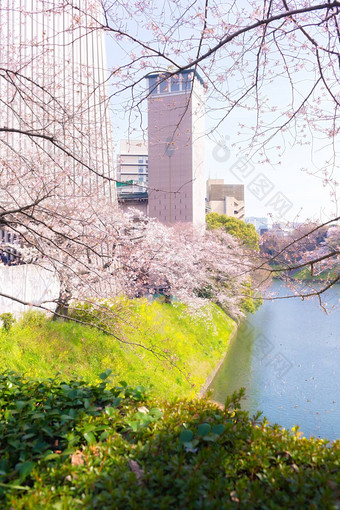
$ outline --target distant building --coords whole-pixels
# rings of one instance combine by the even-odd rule
[[[270,232],[276,235],[276,236],[283,237],[287,236],[293,229],[289,226],[289,223],[283,222],[274,222],[271,227]]]
[[[244,220],[245,211],[244,190],[244,184],[225,184],[223,179],[209,179],[207,182],[207,211],[222,214]]]
[[[192,70],[185,70],[171,77],[161,73],[148,76],[149,95],[148,102],[148,129],[149,179],[149,216],[154,217],[163,223],[170,224],[177,222],[188,222],[198,226],[205,226],[205,162],[204,133],[205,111],[204,84],[200,76]]]
[[[121,208],[125,210],[130,207],[137,208],[147,215],[148,203],[148,144],[142,140],[120,140],[120,151],[117,157],[117,189],[118,201]]]
[[[118,186],[118,190],[129,193],[134,192],[141,192],[146,190],[148,185],[148,144],[142,140],[120,140],[120,151],[117,157],[117,180],[121,182],[122,185],[126,184],[125,186]],[[127,186],[127,184],[132,181],[134,182]]]
[[[8,265],[17,264],[21,260],[20,251],[21,244],[19,235],[9,230],[3,225],[0,224],[0,264]]]
[[[254,225],[257,232],[261,235],[269,230],[269,226],[268,219],[267,217],[249,217],[245,218],[245,223],[250,223]]]

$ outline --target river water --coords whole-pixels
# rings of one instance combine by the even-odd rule
[[[299,298],[266,301],[254,315],[249,315],[241,325],[237,335],[231,344],[225,360],[210,386],[213,391],[213,399],[224,404],[227,396],[241,387],[246,387],[246,397],[241,406],[252,413],[260,409],[271,423],[278,423],[287,429],[297,425],[306,437],[313,436],[332,440],[340,438],[340,311],[339,307],[327,314],[319,307],[317,298],[303,301]],[[338,285],[328,291],[324,299],[331,305],[338,305],[340,297],[340,286]],[[280,281],[274,281],[272,289],[280,295],[287,295],[287,291]]]

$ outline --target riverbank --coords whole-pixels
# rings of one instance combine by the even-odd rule
[[[2,410],[0,418],[0,501],[3,509],[17,510],[43,508],[102,509],[123,508],[154,510],[173,508],[245,508],[291,509],[296,508],[337,508],[340,499],[339,484],[340,441],[332,442],[303,437],[296,426],[291,432],[240,409],[240,396],[229,397],[225,406],[215,404],[205,398],[186,398],[196,393],[224,355],[237,325],[215,305],[193,317],[184,305],[170,305],[140,300],[124,303],[125,312],[117,322],[115,333],[125,342],[129,339],[150,349],[161,346],[168,359],[157,357],[149,351],[123,343],[92,328],[69,322],[53,322],[41,314],[26,315],[7,332],[0,333],[0,372],[6,367],[28,374],[29,378],[6,372],[0,375]],[[194,371],[189,383],[172,363],[188,372]],[[151,393],[142,387],[151,385]],[[84,380],[72,380],[78,376]]]
[[[248,316],[238,329],[237,339],[230,344],[228,355],[212,384],[214,400],[223,403],[232,392],[242,387],[246,388],[246,397],[243,403],[243,408],[252,413],[260,409],[271,423],[278,423],[288,429],[298,424],[305,435],[331,439],[340,438],[340,378],[338,369],[340,362],[340,311],[339,306],[340,286],[335,286],[324,293],[323,298],[328,307],[328,314],[321,308],[317,298],[302,300],[298,298],[278,299],[289,294],[289,289],[281,281],[274,281],[269,291],[278,298],[272,301],[266,300],[260,309],[254,314]]]
[[[115,334],[121,341],[96,329],[70,322],[53,322],[42,314],[34,313],[26,315],[11,328],[9,332],[0,331],[0,370],[10,369],[30,377],[54,378],[57,372],[65,379],[78,377],[90,383],[96,383],[100,374],[107,369],[112,370],[111,380],[116,384],[122,380],[133,386],[141,385],[149,388],[159,397],[191,397],[198,394],[201,388],[206,386],[206,382],[223,358],[237,324],[215,305],[210,305],[193,315],[184,304],[168,304],[143,300],[119,302],[115,322]]]
[[[335,279],[339,274],[339,266],[329,270],[324,270],[317,274],[311,274],[310,267],[305,267],[298,270],[292,270],[278,271],[273,273],[273,278],[279,280],[287,280],[287,278],[291,280],[322,282],[327,281],[331,281]],[[275,266],[273,269],[275,270]]]

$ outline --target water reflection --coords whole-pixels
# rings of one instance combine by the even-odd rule
[[[254,316],[250,316],[241,326],[237,336],[230,347],[228,356],[210,387],[214,390],[214,399],[223,403],[228,395],[242,386],[246,387],[246,398],[242,406],[252,412],[261,409],[270,422],[277,422],[287,428],[298,424],[306,436],[327,437],[332,440],[340,437],[340,374],[338,368],[340,364],[340,311],[336,310],[327,316],[317,305],[317,300],[303,301],[299,299],[267,301]],[[340,297],[340,286],[328,292],[328,299],[334,302]],[[274,282],[273,290],[286,294],[286,289],[280,289],[280,282]]]

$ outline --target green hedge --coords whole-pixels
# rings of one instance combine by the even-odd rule
[[[90,386],[81,381],[26,380],[10,372],[0,377],[1,416],[0,421],[0,494],[1,508],[33,510],[42,509],[146,509],[260,509],[335,509],[339,506],[340,460],[340,441],[329,445],[321,440],[300,438],[298,431],[286,431],[277,426],[271,426],[239,409],[239,397],[234,395],[222,409],[208,401],[163,401],[148,397],[143,387],[133,389],[122,382],[118,387],[108,387],[106,382],[110,372],[101,373],[101,383]]]

